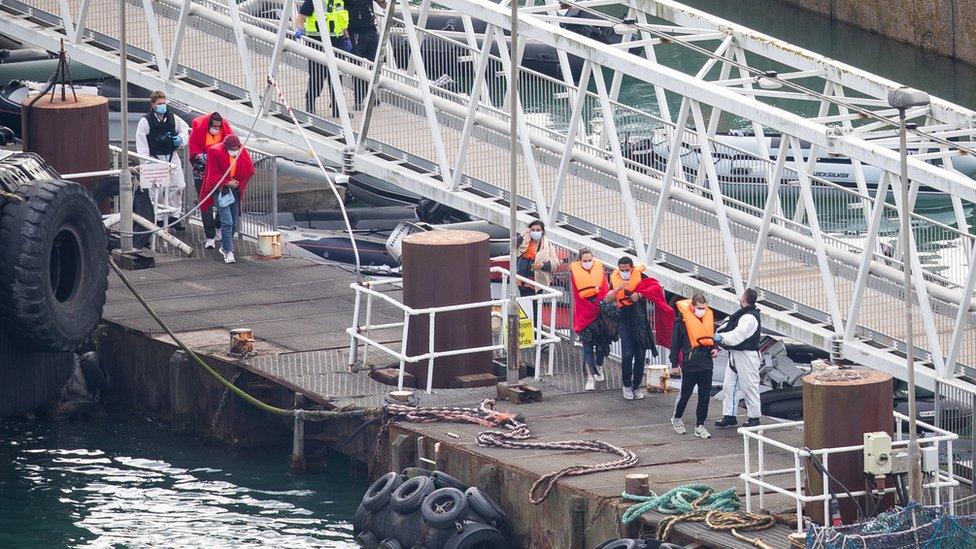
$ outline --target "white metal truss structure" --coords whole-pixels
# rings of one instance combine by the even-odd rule
[[[899,204],[897,136],[885,95],[898,84],[668,0],[590,0],[569,3],[587,19],[568,18],[556,1],[523,7],[519,105],[507,105],[504,92],[510,68],[508,7],[485,0],[437,0],[449,15],[405,0],[391,1],[380,17],[381,46],[376,60],[361,59],[322,43],[292,40],[293,0],[237,3],[215,0],[126,0],[131,84],[165,91],[170,98],[203,111],[218,110],[235,125],[247,127],[260,113],[255,132],[307,150],[278,104],[255,114],[267,75],[274,75],[292,105],[304,106],[310,70],[326,72],[323,95],[313,103],[320,115],[298,113],[313,136],[313,153],[339,165],[344,149],[354,148],[357,171],[501,225],[507,225],[509,148],[520,151],[520,219],[546,219],[552,240],[567,250],[587,246],[609,263],[626,253],[644,261],[667,289],[685,295],[701,292],[720,310],[735,310],[738,290],[751,285],[760,291],[764,327],[824,349],[839,337],[845,358],[904,377],[901,246],[912,250],[918,338],[914,343],[923,363],[918,384],[932,390],[936,378],[969,386],[960,376],[976,365],[976,316],[973,309],[976,250],[965,215],[976,205],[976,182],[958,170],[972,158],[976,113],[938,99],[908,115],[919,126],[910,134],[911,205]],[[0,0],[0,32],[53,51],[62,39],[72,59],[110,74],[118,72],[118,2],[111,0]],[[950,205],[945,219],[913,212],[913,234],[902,243],[896,226],[900,213],[933,194]],[[583,23],[615,34],[621,44],[604,44],[570,30]],[[646,88],[649,105],[628,106],[619,100],[623,84]],[[853,183],[839,184],[823,167],[830,163],[851,171]],[[751,136],[733,140],[718,131],[732,126],[746,128]],[[508,132],[511,107],[520,112],[517,143]],[[279,7],[268,20],[248,12],[252,5]],[[548,63],[555,71],[535,72],[533,62]],[[339,98],[330,117],[329,92]]]

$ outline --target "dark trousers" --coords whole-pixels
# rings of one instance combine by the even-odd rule
[[[379,37],[375,28],[362,32],[351,33],[353,46],[352,53],[356,56],[371,62],[375,60],[379,41]],[[354,83],[355,103],[357,109],[361,109],[363,101],[366,95],[369,83],[368,81],[356,78]]]
[[[216,239],[216,230],[218,227],[214,214],[214,207],[212,206],[206,210],[200,207],[200,212],[206,239]],[[200,194],[202,186],[202,176],[198,179],[194,172],[194,182],[197,192],[198,197],[201,198]],[[215,203],[216,198],[216,192],[212,198]]]
[[[532,314],[531,318],[533,322],[533,326],[537,329],[541,327],[538,309],[538,300],[532,300]],[[524,297],[533,296],[537,294],[537,290],[535,288],[527,286],[518,286],[519,296]]]
[[[151,221],[155,218],[154,206],[148,189],[143,189],[138,187],[134,189],[133,198],[133,212]],[[136,224],[133,232],[142,233],[133,235],[133,245],[136,249],[148,247],[150,244],[152,234],[145,232],[146,229]]]
[[[622,386],[636,389],[640,388],[644,373],[644,366],[647,350],[638,343],[634,330],[630,321],[622,318],[619,324],[619,332],[621,347]]]
[[[327,66],[310,60],[309,63],[309,79],[306,97],[306,113],[315,114],[315,105],[317,98],[321,95],[323,88],[330,80],[329,74]],[[335,96],[330,83],[329,88],[331,103],[331,112],[332,117],[337,117],[339,112]],[[331,38],[332,48],[341,49],[343,40],[341,36],[337,38]],[[321,42],[321,36],[317,37],[311,37],[315,40]]]
[[[682,372],[681,386],[680,394],[675,406],[674,417],[680,419],[684,412],[686,406],[696,386],[698,390],[698,397],[696,409],[696,426],[704,425],[707,415],[709,403],[711,384],[713,372],[710,368],[709,370],[690,372]]]

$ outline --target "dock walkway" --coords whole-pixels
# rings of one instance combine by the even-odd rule
[[[245,244],[235,265],[225,265],[214,250],[204,250],[196,240],[192,259],[158,255],[156,268],[128,273],[133,284],[178,336],[210,360],[225,361],[303,395],[308,401],[329,407],[352,405],[376,409],[391,388],[371,379],[366,372],[347,371],[348,336],[343,332],[351,321],[352,293],[348,287],[354,276],[344,268],[293,257],[264,262],[252,256],[253,246]],[[637,469],[563,478],[548,501],[539,506],[529,505],[527,492],[508,487],[500,497],[510,514],[522,515],[516,523],[532,527],[531,540],[545,521],[541,513],[559,514],[548,508],[567,497],[584,498],[592,531],[585,536],[587,548],[616,533],[620,508],[615,503],[623,490],[625,473],[642,472],[650,474],[652,490],[659,493],[683,484],[702,483],[721,489],[742,485],[737,476],[743,467],[741,437],[734,431],[716,432],[710,441],[675,434],[669,424],[674,395],[650,395],[642,401],[627,402],[621,397],[619,368],[608,363],[608,380],[594,392],[584,392],[577,350],[566,344],[554,347],[555,374],[541,378],[544,401],[516,406],[501,401],[498,408],[515,410],[524,415],[535,440],[547,441],[597,438],[635,451],[641,459]],[[607,455],[561,451],[525,451],[478,447],[473,436],[483,428],[475,425],[398,423],[390,428],[390,438],[403,433],[430,446],[440,468],[474,484],[478,469],[466,472],[476,464],[487,463],[530,482],[548,472],[574,464],[596,464],[612,458]],[[113,274],[103,321],[159,341],[170,341]],[[473,406],[496,395],[493,387],[417,392],[423,405]],[[718,547],[748,547],[725,534],[713,532],[699,524],[684,524],[677,528],[677,538]],[[255,330],[257,355],[239,362],[226,355],[229,329],[247,327]],[[764,535],[774,547],[785,547],[784,526]],[[371,366],[384,366],[378,352],[369,354]],[[656,516],[645,516],[646,532],[653,532]],[[713,402],[711,418],[719,416],[718,402]],[[561,540],[559,531],[541,536]],[[784,499],[777,511],[789,506]],[[396,341],[398,333],[383,340]],[[686,417],[694,416],[691,405]]]

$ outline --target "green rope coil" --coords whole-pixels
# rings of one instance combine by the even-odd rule
[[[730,488],[716,493],[712,487],[700,484],[678,486],[659,496],[652,492],[650,496],[643,496],[625,493],[620,494],[623,499],[637,502],[626,510],[621,519],[625,524],[633,521],[648,511],[656,511],[664,514],[673,515],[685,514],[698,510],[735,511],[740,508],[740,501],[735,488]]]

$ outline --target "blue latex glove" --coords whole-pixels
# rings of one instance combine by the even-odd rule
[[[723,341],[723,336],[720,334],[715,334],[713,338],[714,342],[717,343],[721,343],[722,339]]]
[[[351,54],[352,48],[352,43],[350,39],[349,38],[345,38],[342,43],[341,48],[343,51],[350,52]]]
[[[178,147],[182,146],[182,140],[179,135],[175,135],[172,137],[172,141],[173,145]]]
[[[305,33],[304,29],[297,29],[294,33],[294,39],[297,40],[301,40],[301,39],[305,34]]]

